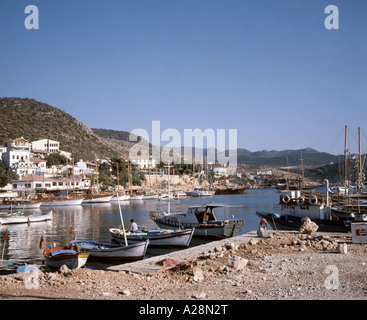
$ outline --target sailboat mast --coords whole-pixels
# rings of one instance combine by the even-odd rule
[[[344,154],[344,186],[347,187],[347,150],[348,152],[347,147],[347,125],[345,125],[345,137]]]
[[[358,131],[359,143],[358,160],[358,182],[357,189],[358,187],[358,192],[361,192],[362,180],[362,172],[361,163],[362,165],[361,156],[361,131],[359,126]]]

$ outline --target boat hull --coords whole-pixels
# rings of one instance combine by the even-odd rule
[[[51,211],[47,213],[42,213],[31,215],[27,215],[19,214],[0,217],[0,224],[2,225],[19,224],[23,224],[39,222],[43,222],[48,221],[52,219],[52,211]]]
[[[112,197],[111,200],[112,201],[125,201],[130,199],[130,195],[120,195],[119,194],[118,199],[116,195]]]
[[[215,224],[196,224],[192,223],[188,224],[182,223],[179,224],[181,228],[185,229],[190,228],[194,228],[193,236],[197,237],[212,238],[218,238],[220,239],[225,238],[229,238],[238,235],[242,229],[245,224],[240,222],[238,223],[232,223],[223,221],[223,223]],[[171,224],[163,220],[157,219],[153,219],[157,225],[161,228],[165,228],[173,230],[177,229],[178,224],[173,223]]]
[[[154,246],[159,247],[188,247],[191,241],[194,232],[193,228],[188,230],[184,230],[169,232],[163,232],[166,230],[152,230],[148,232],[131,233],[126,236],[129,243],[134,243],[142,241],[149,240],[149,248]],[[112,228],[110,229],[111,239],[119,243],[124,243],[124,236],[120,229]]]
[[[299,230],[302,225],[302,217],[293,216],[289,215],[278,215],[274,213],[268,212],[255,212],[259,217],[267,220],[267,221],[274,230]],[[318,231],[323,232],[341,232],[343,233],[350,232],[350,222],[344,221],[338,221],[319,219],[310,219],[314,222],[319,226]]]
[[[49,249],[44,251],[45,262],[48,267],[55,269],[59,269],[61,266],[66,265],[70,269],[82,268],[86,263],[90,254],[88,252],[86,253],[77,252],[68,248],[60,247],[54,247],[56,248]]]
[[[215,195],[222,195],[239,194],[243,194],[245,188],[227,188],[223,189],[217,189],[216,188]]]
[[[88,252],[90,255],[90,259],[94,260],[105,261],[134,261],[141,260],[144,258],[149,242],[150,241],[142,241],[132,244],[127,245],[129,246],[121,245],[116,245],[110,244],[98,243],[92,240],[73,240],[70,244],[79,246],[82,250]]]
[[[43,202],[31,202],[23,203],[19,202],[16,202],[12,203],[1,203],[0,206],[0,210],[20,209],[38,209],[41,207],[42,203]]]
[[[83,200],[82,204],[89,203],[109,203],[113,196],[97,196],[96,194],[96,196],[85,198]]]
[[[56,200],[44,201],[41,206],[43,207],[48,206],[70,206],[81,205],[83,201],[83,198],[79,198],[81,199],[72,199]]]

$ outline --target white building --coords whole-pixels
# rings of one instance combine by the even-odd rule
[[[29,160],[30,156],[30,145],[27,140],[22,137],[16,139],[7,141],[4,143],[7,151],[2,153],[2,161],[6,166],[11,168],[13,167],[20,162],[25,162],[26,164]]]
[[[140,157],[136,156],[138,157],[132,157],[125,159],[126,161],[130,159],[131,163],[136,165],[140,167],[142,169],[152,169],[156,167],[156,159],[155,159],[151,157],[147,158],[148,157]]]
[[[42,150],[46,151],[50,153],[57,153],[60,151],[59,146],[60,148],[60,143],[57,141],[52,140],[48,139],[42,139],[40,140],[39,140],[31,142],[31,145],[32,149],[38,150]]]
[[[62,179],[58,179],[46,178],[42,176],[38,175],[29,175],[28,177],[24,177],[21,179],[12,181],[12,192],[17,192],[18,194],[33,193],[37,191],[58,191],[56,190],[64,191],[73,189],[75,182],[75,189],[84,190],[90,188],[91,183],[90,179],[85,178],[76,177],[69,179],[64,178]]]

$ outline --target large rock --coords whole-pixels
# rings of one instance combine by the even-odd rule
[[[303,224],[302,225],[300,229],[300,233],[303,234],[311,234],[316,233],[318,229],[318,225],[312,221],[311,220],[310,218],[306,217],[301,220]]]
[[[232,255],[231,253],[228,258],[227,266],[230,270],[237,271],[241,270],[245,268],[248,262],[248,260],[243,258],[236,255]]]

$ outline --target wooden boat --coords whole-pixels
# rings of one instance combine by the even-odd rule
[[[228,219],[218,220],[214,211],[219,208],[226,210],[243,209],[244,205],[229,205],[210,203],[212,204],[207,204],[189,207],[187,212],[184,213],[180,212],[175,213],[155,212],[150,212],[150,218],[161,228],[175,229],[179,228],[186,229],[191,229],[195,227],[194,236],[201,237],[226,238],[238,235],[244,225],[244,219]]]
[[[43,222],[48,221],[52,219],[52,211],[49,211],[51,212],[32,214],[34,215],[25,215],[21,212],[13,213],[11,213],[7,215],[0,216],[0,222],[2,225],[17,224],[22,224],[38,222]]]
[[[287,193],[283,193],[280,197],[279,208],[274,212],[255,212],[262,219],[266,219],[267,221],[274,230],[299,230],[303,223],[301,219],[308,217],[319,226],[318,231],[333,232],[349,232],[351,221],[335,219],[332,213],[329,199],[328,188],[328,183],[327,181],[326,196],[318,194],[308,194],[307,196],[299,191],[290,191]]]
[[[52,246],[45,249],[43,253],[45,260],[46,266],[51,268],[58,269],[65,264],[69,269],[81,268],[85,265],[90,254],[89,252],[81,252],[68,247],[57,246],[55,247]]]
[[[86,252],[90,253],[90,258],[95,260],[118,261],[132,261],[141,260],[144,258],[149,242],[149,240],[137,242],[137,243],[127,245],[117,244],[119,245],[113,244],[99,243],[93,240],[74,240],[70,242],[70,244],[77,247]]]
[[[215,195],[221,195],[238,194],[243,194],[243,193],[246,188],[245,187],[233,188],[227,187],[225,188],[217,188],[215,191]]]
[[[136,232],[126,232],[126,236],[129,243],[135,243],[141,241],[149,240],[149,247],[153,246],[166,247],[188,247],[191,241],[195,229],[179,230],[174,230],[160,229],[158,230],[143,230]],[[112,228],[111,227],[110,232],[112,240],[120,243],[124,243],[124,233],[122,229]]]

